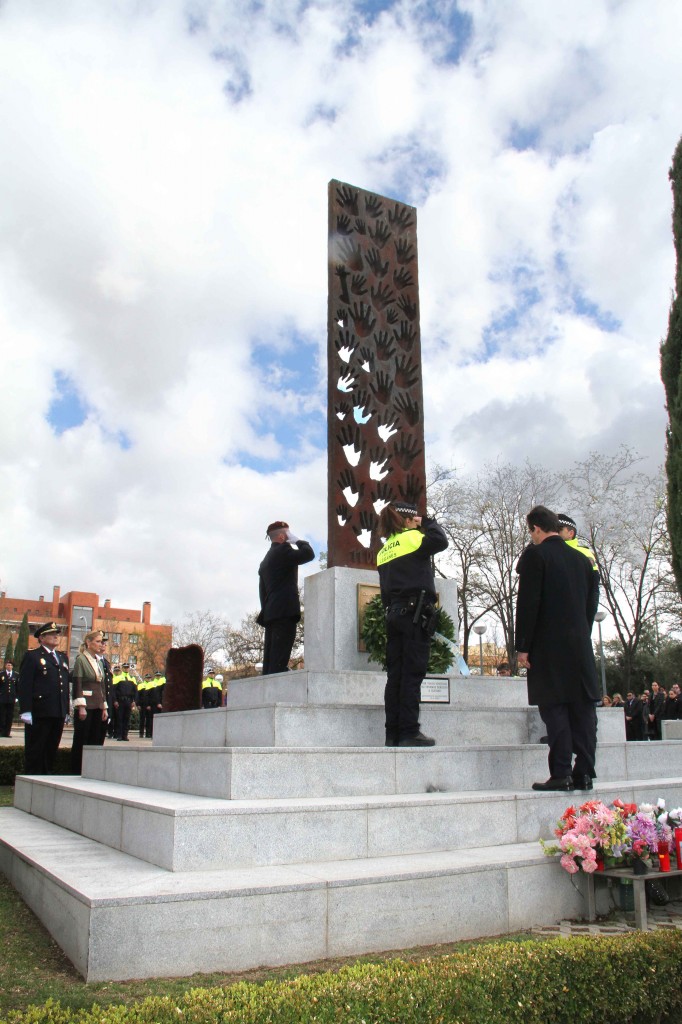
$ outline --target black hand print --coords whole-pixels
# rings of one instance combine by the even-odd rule
[[[340,503],[335,510],[341,525],[345,525],[352,519],[352,514],[347,504],[343,503]]]
[[[357,232],[362,235],[366,235],[366,224],[364,220],[358,217],[355,221],[355,227]]]
[[[406,395],[399,395],[396,399],[394,405],[397,411],[403,414],[406,420],[410,426],[415,426],[419,421],[420,417],[419,404],[413,401]]]
[[[403,288],[414,285],[414,280],[410,271],[402,268],[393,272],[393,281],[395,286],[402,290]]]
[[[394,301],[395,295],[391,288],[387,284],[379,284],[376,289],[372,286],[370,293],[373,304],[376,309],[380,311]]]
[[[349,313],[347,309],[339,308],[336,312],[335,318],[336,322],[343,326],[346,325]]]
[[[402,499],[417,505],[424,489],[416,476],[410,474],[405,479],[404,484],[399,485],[398,489]]]
[[[405,239],[400,239],[395,243],[396,259],[397,262],[403,265],[413,261],[414,259],[413,245]]]
[[[375,345],[377,358],[382,362],[387,362],[395,353],[395,349],[390,343],[387,331],[382,331],[374,334],[373,338]]]
[[[357,334],[361,337],[367,337],[372,331],[376,324],[376,318],[372,318],[372,308],[364,303],[354,303],[351,312]]]
[[[359,527],[353,526],[353,530],[358,537],[363,531],[368,531],[370,534],[374,532],[378,522],[376,515],[372,512],[364,510],[360,511],[360,523]]]
[[[338,419],[345,419],[346,416],[352,412],[352,406],[346,402],[340,401],[336,403],[335,402],[334,411]]]
[[[409,435],[401,435],[400,439],[395,442],[393,451],[395,459],[399,466],[404,470],[408,470],[417,456],[421,453],[422,449],[418,447],[417,439],[413,436]]]
[[[380,217],[383,211],[383,204],[376,195],[365,198],[365,210],[368,215],[374,218]]]
[[[407,355],[395,359],[395,382],[398,387],[403,388],[408,388],[414,385],[419,379],[419,368],[417,364],[412,362]]]
[[[373,370],[374,360],[374,354],[370,348],[366,346],[359,349],[359,356],[362,369],[366,369],[366,372],[370,372]],[[364,364],[369,364],[367,369]]]
[[[398,314],[392,306],[388,309],[387,309],[385,314],[386,320],[389,325],[392,325],[397,322],[399,318]]]
[[[344,186],[336,189],[336,195],[338,204],[355,216],[359,214],[358,203],[358,193],[347,186]]]
[[[375,225],[374,230],[370,227],[368,230],[369,236],[376,244],[381,251],[391,236],[391,233],[383,222],[377,221]]]
[[[376,383],[370,383],[370,389],[375,397],[382,405],[386,405],[390,399],[393,387],[393,382],[389,376],[381,371],[377,374]]]
[[[400,428],[400,419],[391,411],[386,411],[386,412],[378,416],[376,424],[378,429],[384,427],[389,428],[390,432],[393,433]]]
[[[340,472],[337,482],[339,488],[343,491],[348,490],[355,499],[351,504],[356,504],[359,499],[361,499],[364,492],[364,483],[357,483],[353,472],[349,467]]]
[[[412,325],[406,321],[402,321],[399,330],[393,330],[393,338],[402,349],[408,352],[411,350],[416,339],[416,333]]]
[[[367,441],[362,439],[359,427],[348,424],[342,427],[337,435],[337,439],[340,444],[345,447],[350,446],[360,458],[367,450]]]
[[[344,362],[348,363],[357,345],[355,334],[349,330],[339,330],[335,341],[335,345],[340,357]]]
[[[337,215],[337,233],[344,235],[351,235],[353,230],[351,225],[350,218],[346,215]]]
[[[399,234],[403,234],[407,228],[411,227],[414,222],[409,210],[405,207],[401,207],[396,203],[393,211],[388,210],[388,219],[390,226],[398,230]]]
[[[354,295],[363,296],[367,291],[367,279],[365,275],[361,274],[354,274],[351,283],[351,290]]]
[[[416,303],[412,302],[407,295],[401,295],[398,300],[397,304],[407,318],[411,321],[415,320],[417,313],[417,308]]]
[[[337,240],[337,250],[340,257],[349,269],[353,271],[361,271],[363,264],[361,250],[359,246],[355,245],[351,239],[345,237]]]
[[[359,412],[363,419],[372,415],[372,410],[370,404],[370,397],[369,393],[365,388],[356,392],[353,397],[354,402],[354,406]]]
[[[381,257],[378,249],[372,248],[367,251],[366,258],[367,263],[374,275],[378,278],[383,278],[387,272],[389,267],[389,263],[388,259],[385,263],[381,263]]]
[[[390,503],[393,499],[394,493],[389,483],[383,481],[376,484],[376,488],[371,493],[371,499],[373,503],[380,501],[384,503]]]
[[[343,265],[336,265],[335,272],[341,283],[340,299],[347,304],[350,300],[347,284],[347,277],[349,276],[349,272]]]

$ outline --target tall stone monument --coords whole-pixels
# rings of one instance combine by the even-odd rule
[[[381,542],[378,532],[379,514],[394,499],[412,500],[423,510],[425,502],[424,410],[419,312],[417,214],[413,207],[333,179],[328,186],[328,570],[306,580],[306,668],[337,671],[377,668],[358,647],[359,587],[377,586],[376,555]],[[458,619],[455,581],[439,581],[439,600],[456,623]]]

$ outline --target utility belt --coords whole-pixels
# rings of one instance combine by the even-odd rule
[[[424,590],[417,594],[397,599],[391,602],[386,611],[386,617],[411,615],[413,624],[420,624],[428,636],[432,637],[437,627],[438,608],[425,594]]]

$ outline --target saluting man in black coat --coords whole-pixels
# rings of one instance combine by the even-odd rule
[[[519,581],[516,614],[516,645],[519,667],[526,667],[529,704],[538,706],[548,736],[550,778],[545,783],[533,783],[533,790],[592,789],[592,780],[595,776],[596,727],[595,705],[600,696],[591,638],[598,593],[594,583],[595,574],[588,559],[565,543],[559,535],[559,521],[555,514],[543,506],[537,506],[526,516],[532,544],[525,550],[518,563]],[[573,752],[577,759],[572,767]]]
[[[257,620],[265,629],[263,675],[287,671],[296,632],[296,625],[301,617],[298,587],[298,566],[314,559],[314,552],[309,543],[294,536],[285,522],[276,520],[267,527],[267,536],[271,543],[271,547],[259,567],[259,590],[261,609]]]
[[[40,646],[26,652],[21,664],[18,689],[20,708],[20,716],[25,726],[25,773],[31,775],[44,775],[52,772],[64,725],[65,718],[69,710],[69,667],[67,655],[57,650],[61,629],[56,623],[51,622],[37,628],[33,634],[40,642]]]

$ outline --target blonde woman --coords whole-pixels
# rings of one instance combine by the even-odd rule
[[[105,664],[103,659],[105,644],[103,631],[95,630],[85,635],[72,670],[72,692],[74,707],[74,731],[71,755],[72,774],[80,775],[82,767],[82,754],[84,745],[103,745],[107,727],[108,711],[106,697]]]

